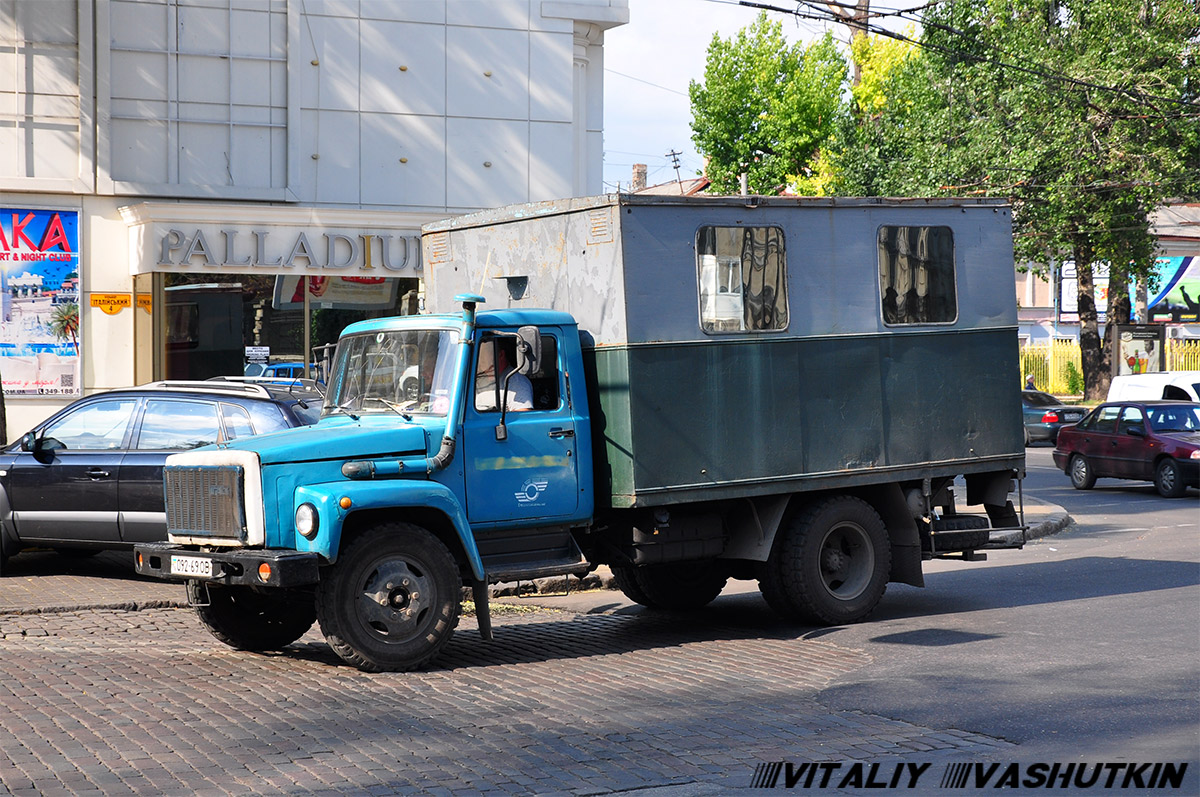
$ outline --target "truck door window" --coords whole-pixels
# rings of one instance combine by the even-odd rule
[[[697,237],[698,273],[701,327],[707,333],[727,333],[786,329],[788,322],[786,286],[786,263],[783,231],[776,227],[726,227],[706,226],[700,228]]]
[[[527,376],[515,374],[509,382],[508,411],[539,410],[557,409],[559,405],[559,383],[556,338],[543,334],[541,338],[541,358],[538,369]],[[485,336],[480,345],[476,364],[475,409],[481,412],[498,412],[504,374],[512,370],[515,360],[515,338],[500,336]]]
[[[951,323],[957,319],[953,236],[951,228],[943,226],[880,226],[878,233],[878,257],[883,321],[889,325],[938,323]]]

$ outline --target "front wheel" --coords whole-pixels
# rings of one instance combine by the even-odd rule
[[[339,657],[362,670],[370,672],[411,670],[426,664],[436,656],[452,636],[460,615],[461,580],[456,562],[447,547],[429,531],[408,523],[388,523],[358,537],[343,551],[336,565],[323,574],[317,590],[317,616],[323,635]]]
[[[849,496],[837,496],[811,505],[794,517],[782,531],[786,535],[777,551],[780,580],[791,604],[800,615],[827,625],[837,625],[862,621],[873,611],[884,595],[890,572],[891,550],[885,525],[875,509],[861,499]]]
[[[1154,480],[1155,486],[1160,495],[1164,497],[1175,498],[1183,496],[1187,490],[1178,464],[1174,459],[1166,458],[1159,462],[1156,467]]]
[[[256,591],[252,587],[208,585],[207,590],[202,582],[187,581],[187,595],[201,622],[216,639],[235,649],[255,652],[281,649],[304,635],[315,622],[315,610],[311,593],[284,590]]]
[[[1095,474],[1088,461],[1081,455],[1075,454],[1071,458],[1068,464],[1068,472],[1073,487],[1078,490],[1089,490],[1094,486],[1096,479]]]

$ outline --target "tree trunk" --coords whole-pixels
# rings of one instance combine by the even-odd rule
[[[1073,251],[1078,282],[1078,308],[1080,328],[1080,348],[1082,369],[1085,387],[1084,398],[1090,401],[1100,401],[1106,398],[1109,380],[1104,349],[1099,331],[1094,289],[1092,250],[1086,244],[1076,241]]]
[[[855,8],[852,10],[846,7],[845,3],[826,2],[826,4],[832,14],[838,18],[840,22],[849,28],[851,40],[860,35],[866,35],[869,16],[870,0],[856,0]],[[858,86],[861,81],[861,67],[854,59],[850,59],[852,70],[852,86]]]

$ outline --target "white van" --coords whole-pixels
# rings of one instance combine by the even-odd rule
[[[1167,399],[1200,402],[1200,371],[1177,371],[1115,376],[1112,380],[1106,401]]]

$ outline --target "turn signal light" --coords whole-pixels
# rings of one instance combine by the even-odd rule
[[[141,553],[137,551],[136,556],[136,565],[139,569],[143,567],[143,558]]]
[[[272,570],[270,564],[266,562],[261,562],[257,568],[258,576],[262,582],[268,582],[272,575]]]
[[[350,509],[352,505],[352,500],[347,496],[345,496],[340,499],[339,504],[342,509]]]

